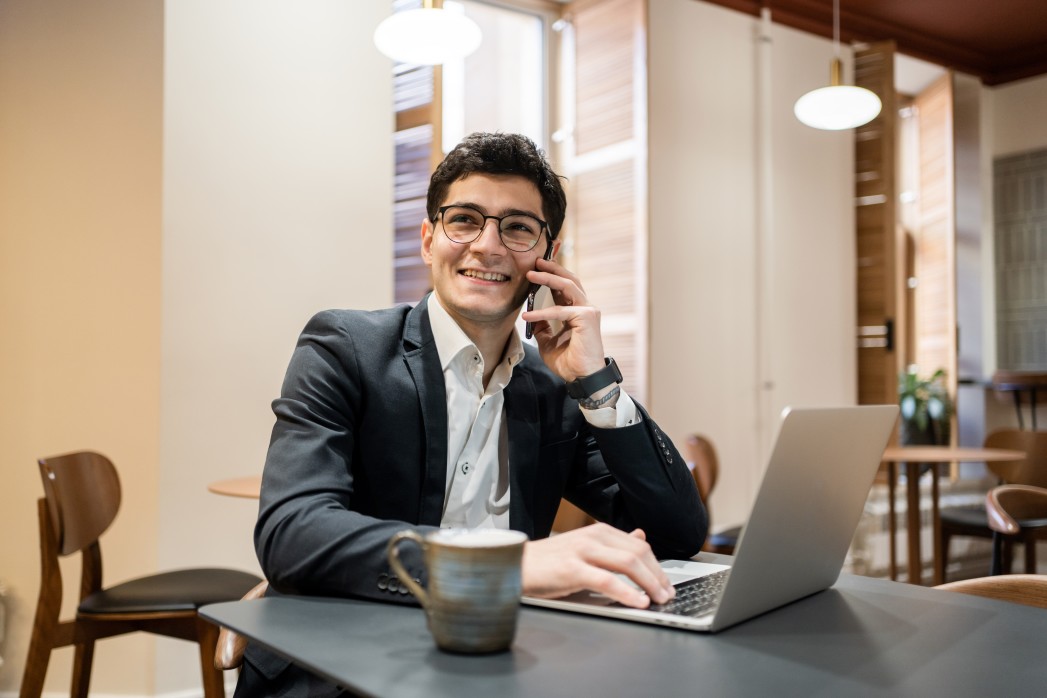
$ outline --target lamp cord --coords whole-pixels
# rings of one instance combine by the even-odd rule
[[[838,58],[840,54],[839,45],[840,40],[839,35],[840,34],[839,27],[839,0],[834,0],[833,7],[833,32],[834,56]]]

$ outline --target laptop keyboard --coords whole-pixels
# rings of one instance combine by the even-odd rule
[[[686,581],[675,585],[676,595],[672,601],[663,605],[651,604],[649,610],[694,617],[702,616],[715,608],[730,572],[729,568],[711,574]]]

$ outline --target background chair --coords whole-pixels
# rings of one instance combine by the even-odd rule
[[[996,599],[1035,607],[1047,609],[1047,575],[1018,574],[997,576],[982,577],[948,583],[936,586],[937,589]]]
[[[247,639],[230,628],[222,627],[218,635],[214,659],[215,668],[221,670],[231,670],[239,668],[242,664],[244,652],[248,643]],[[268,581],[262,581],[250,590],[241,598],[245,601],[263,598],[268,588]]]
[[[985,447],[1017,450],[1026,453],[1026,458],[1021,461],[990,463],[986,467],[1003,483],[1047,487],[1047,432],[1005,429],[994,432],[987,437],[984,443]],[[945,575],[948,565],[950,540],[955,536],[967,536],[991,539],[993,535],[984,505],[943,508],[940,513],[940,547],[942,554],[936,562],[936,579],[947,580]],[[1026,544],[1025,549],[1025,571],[1032,574],[1036,571],[1035,544]],[[1003,568],[1009,571],[1011,556],[1011,540],[1004,539],[1001,554]]]
[[[219,629],[196,614],[199,607],[211,603],[236,600],[261,580],[255,575],[228,569],[187,569],[157,574],[103,588],[101,551],[98,539],[116,517],[121,499],[119,479],[112,462],[104,456],[91,452],[80,452],[39,460],[39,466],[46,496],[38,501],[41,554],[41,587],[20,696],[24,698],[40,697],[52,649],[75,645],[71,696],[84,697],[88,692],[95,640],[140,630],[199,643],[205,698],[225,696],[222,675],[213,665]],[[80,602],[74,620],[59,620],[64,587],[58,557],[81,552]]]
[[[1047,489],[1022,485],[1004,485],[990,490],[986,497],[986,507],[989,526],[993,533],[993,553],[991,571],[992,576],[1002,574],[1002,550],[1005,539],[1009,537],[1021,540],[1027,550],[1035,548],[1037,538],[1047,527]],[[1032,563],[1035,568],[1035,554],[1032,555]],[[1028,564],[1029,556],[1027,552],[1026,559]]]
[[[718,457],[710,440],[700,434],[692,434],[687,437],[685,444],[687,458],[693,465],[692,474],[709,517],[710,532],[713,530],[709,501],[709,496],[713,490],[718,479]],[[742,530],[742,526],[737,526],[709,534],[702,549],[708,552],[733,555]]]

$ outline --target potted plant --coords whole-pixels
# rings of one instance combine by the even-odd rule
[[[939,369],[928,379],[921,379],[918,375],[916,366],[912,365],[899,378],[899,401],[902,419],[900,433],[900,440],[903,445],[945,445],[949,444],[951,418],[953,406],[947,390],[945,369]]]

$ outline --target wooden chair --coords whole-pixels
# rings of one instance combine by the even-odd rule
[[[225,696],[222,674],[213,665],[219,628],[198,616],[197,609],[206,604],[239,599],[260,580],[256,575],[229,569],[185,569],[143,577],[109,587],[103,587],[101,550],[98,539],[114,520],[122,498],[118,475],[111,461],[98,453],[80,452],[38,460],[46,496],[38,501],[41,554],[41,587],[21,689],[20,698],[39,698],[53,648],[75,645],[71,696],[87,697],[95,640],[140,630],[199,643],[205,698]],[[79,604],[74,620],[59,620],[64,587],[58,558],[81,552],[81,572]]]
[[[219,631],[214,658],[214,665],[217,670],[232,670],[237,669],[242,665],[244,652],[248,643],[247,639],[231,629],[224,627]],[[250,590],[241,598],[245,601],[263,598],[268,588],[268,581],[262,581]]]
[[[1016,538],[1022,541],[1027,551],[1026,560],[1030,559],[1028,552],[1030,548],[1035,548],[1037,535],[1047,529],[1047,488],[1022,485],[1004,485],[990,490],[986,497],[986,506],[989,527],[993,532],[993,551],[991,575],[1002,575],[1002,549],[1006,537]],[[1033,572],[1035,570],[1035,553],[1032,557]]]
[[[996,599],[1039,608],[1047,609],[1047,575],[1027,574],[1018,574],[1014,575],[990,576],[952,582],[936,586],[937,589]]]
[[[1003,483],[1047,487],[1047,432],[1005,429],[994,432],[987,437],[984,443],[985,447],[1011,449],[1025,452],[1026,457],[1023,461],[988,463],[986,467]],[[971,507],[949,507],[941,509],[939,542],[942,554],[936,561],[936,579],[946,580],[945,573],[948,567],[949,545],[952,537],[957,536],[979,537],[989,539],[993,538],[984,504]],[[1001,552],[1002,565],[1005,569],[1010,570],[1011,543],[1017,540],[1025,542],[1025,534],[1015,539],[1004,539]],[[1026,544],[1025,549],[1025,572],[1032,573],[1036,572],[1036,550],[1034,544]]]
[[[713,490],[718,479],[718,457],[710,440],[700,434],[691,434],[686,438],[685,446],[687,457],[693,465],[692,474],[709,517],[710,531],[712,530],[712,517],[709,506],[709,496]],[[724,530],[709,534],[703,547],[703,551],[733,555],[742,530],[742,526],[736,526]]]

